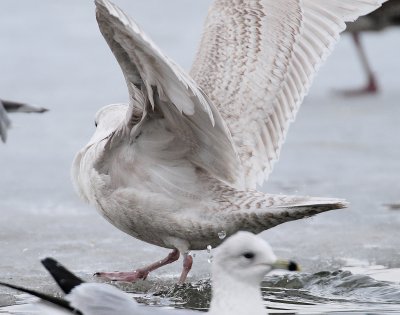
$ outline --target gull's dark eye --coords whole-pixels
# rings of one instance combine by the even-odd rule
[[[248,253],[244,253],[243,256],[244,257],[247,259],[253,259],[255,256],[255,254],[250,252],[246,252]]]
[[[97,125],[98,125],[96,121],[95,122],[95,127],[97,127]]]

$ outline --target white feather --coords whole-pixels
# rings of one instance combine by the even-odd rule
[[[120,64],[126,79],[131,96],[131,101],[136,102],[138,95],[142,94],[142,107],[146,108],[150,103],[153,110],[146,109],[147,113],[151,114],[152,110],[159,111],[165,116],[168,127],[176,132],[191,150],[189,159],[224,181],[234,184],[239,181],[240,163],[231,138],[230,133],[216,108],[189,75],[162,53],[158,47],[150,40],[134,21],[108,0],[97,0],[97,17],[100,29]]]
[[[272,169],[273,162],[277,160],[288,129],[311,85],[313,79],[320,66],[331,52],[341,33],[345,28],[345,22],[353,21],[358,17],[377,9],[385,0],[287,0],[283,1],[269,0],[215,0],[210,10],[200,48],[191,72],[192,76],[208,95],[219,110],[226,121],[231,132],[244,167],[244,175],[247,188],[254,188],[265,180]]]

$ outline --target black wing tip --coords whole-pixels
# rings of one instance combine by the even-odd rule
[[[41,263],[45,266],[50,265],[54,265],[59,263],[55,260],[56,259],[49,257],[47,257],[43,259],[42,258]]]
[[[41,262],[48,271],[52,276],[64,293],[68,294],[76,287],[85,282],[84,281],[71,272],[56,260],[50,257],[48,257],[41,260]]]
[[[0,281],[0,286],[2,286],[15,290],[26,293],[41,299],[42,300],[58,306],[67,310],[71,311],[71,313],[79,315],[82,315],[82,313],[72,307],[68,301],[64,299],[55,297],[47,294],[35,291],[30,289],[15,285],[7,283]]]
[[[24,291],[25,293],[25,288],[20,287],[12,284],[1,281],[0,282],[0,286],[8,287],[9,288],[20,291]]]
[[[52,276],[53,274],[53,272],[58,271],[61,269],[65,269],[66,271],[66,268],[61,265],[58,261],[51,257],[47,257],[43,259],[42,258],[41,262],[44,267],[49,271]]]

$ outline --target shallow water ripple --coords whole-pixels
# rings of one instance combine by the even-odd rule
[[[400,284],[376,280],[368,276],[352,274],[348,271],[340,271],[328,272],[324,271],[313,274],[300,273],[267,277],[262,284],[262,292],[266,306],[270,314],[321,314],[340,313],[363,314],[381,314],[385,313],[400,314]],[[182,286],[169,286],[164,288],[160,287],[155,291],[140,296],[139,301],[147,304],[204,310],[208,309],[211,296],[211,284],[209,280],[202,280],[197,282],[186,284]]]
[[[269,314],[365,314],[400,314],[400,284],[377,280],[365,275],[353,274],[349,271],[337,271],[331,272],[323,271],[314,274],[302,273],[267,276],[262,284],[262,294]],[[211,283],[209,279],[205,279],[182,285],[175,284],[170,280],[160,283],[159,281],[151,282],[147,281],[130,284],[119,283],[118,287],[132,294],[138,302],[153,306],[192,309],[203,311],[208,309],[211,298]],[[19,304],[28,302],[26,295],[18,296]],[[0,314],[8,314],[8,308],[0,309]]]

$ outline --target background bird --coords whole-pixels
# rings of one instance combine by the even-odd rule
[[[356,89],[344,91],[344,95],[353,96],[368,94],[374,94],[380,91],[378,81],[371,66],[361,40],[361,33],[366,32],[377,32],[382,31],[392,26],[400,26],[400,0],[390,0],[382,5],[382,7],[365,16],[361,17],[354,22],[348,24],[347,30],[351,35],[364,71],[367,82],[365,86],[359,89]]]
[[[254,190],[266,179],[278,157],[290,124],[293,120],[318,68],[330,52],[348,22],[377,8],[382,1],[345,1],[287,0],[278,3],[272,0],[244,1],[239,4],[228,0],[216,0],[210,9],[199,51],[190,76],[163,54],[135,23],[124,12],[107,0],[97,0],[97,18],[100,29],[120,65],[128,87],[131,103],[110,105],[103,108],[96,114],[95,123],[97,127],[92,139],[77,155],[73,163],[72,176],[81,196],[95,206],[106,219],[121,230],[143,241],[173,250],[166,258],[146,267],[130,272],[98,273],[99,276],[113,280],[130,281],[146,278],[151,271],[177,260],[180,254],[185,255],[180,282],[184,282],[192,265],[190,250],[201,250],[221,244],[223,235],[231,235],[241,229],[257,233],[283,223],[346,206],[343,200],[266,194]]]
[[[7,138],[7,131],[11,126],[11,122],[7,114],[8,113],[19,113],[17,112],[26,113],[43,113],[49,110],[44,108],[32,106],[24,103],[20,103],[12,101],[0,100],[0,137],[3,142],[6,142]]]
[[[257,315],[266,314],[260,290],[260,284],[266,274],[274,269],[284,269],[292,271],[298,270],[297,264],[290,261],[278,260],[268,243],[255,235],[247,232],[239,232],[229,238],[216,250],[214,260],[212,264],[212,297],[209,315],[243,315],[248,314]],[[97,283],[86,283],[53,259],[47,258],[42,261],[43,264],[66,295],[65,298],[60,298],[10,284],[0,282],[1,285],[33,295],[41,299],[43,303],[23,306],[23,310],[28,313],[38,311],[43,314],[117,315],[182,315],[186,314],[195,315],[204,313],[198,311],[162,309],[158,307],[147,307],[139,305],[134,299],[124,292],[110,285]]]

